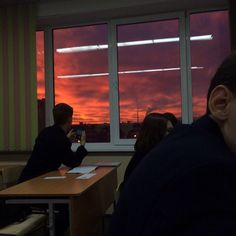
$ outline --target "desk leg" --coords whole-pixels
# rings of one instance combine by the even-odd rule
[[[55,221],[54,208],[54,204],[52,203],[48,203],[48,208],[49,206],[48,210],[49,214],[49,232],[50,236],[55,236]]]

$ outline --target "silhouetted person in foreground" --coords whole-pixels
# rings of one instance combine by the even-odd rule
[[[158,145],[149,153],[134,171],[125,185],[116,209],[107,236],[165,236],[169,235],[188,236],[209,236],[236,235],[236,229],[236,115],[236,53],[232,53],[221,65],[212,79],[208,92],[207,101],[207,114],[189,125],[179,125]]]

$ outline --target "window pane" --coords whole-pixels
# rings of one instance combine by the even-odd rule
[[[120,138],[135,138],[140,124],[147,113],[154,112],[164,113],[165,112],[173,112],[180,120],[181,114],[180,74],[180,59],[179,34],[179,23],[177,19],[153,22],[124,25],[118,26],[118,46],[119,90],[120,122]]]
[[[66,103],[72,106],[74,110],[73,124],[77,125],[81,123],[86,126],[87,142],[110,142],[109,97],[108,64],[107,46],[108,42],[107,35],[107,25],[94,25],[92,26],[88,26],[72,28],[60,29],[54,30],[54,70],[55,92],[55,103]]]
[[[223,60],[230,52],[229,25],[228,15],[228,11],[219,11],[215,12],[211,12],[192,14],[190,18],[190,36],[204,36],[207,38],[204,40],[191,40],[191,60],[192,68],[197,67],[200,69],[192,69],[192,84],[193,106],[193,115],[194,119],[195,119],[204,114],[206,110],[206,100],[207,90],[209,86],[210,81],[217,69],[220,64]]]
[[[37,63],[37,91],[38,111],[38,127],[39,133],[44,127],[45,129],[45,80],[44,61],[44,33],[43,31],[40,31],[36,32],[36,39]]]

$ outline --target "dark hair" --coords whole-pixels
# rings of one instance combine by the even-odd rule
[[[58,125],[63,125],[67,122],[69,118],[72,118],[73,114],[73,108],[70,106],[64,103],[60,103],[56,105],[55,106],[53,109],[53,113],[54,123]]]
[[[174,114],[169,112],[167,112],[163,114],[164,117],[172,123],[173,127],[178,123],[178,121]]]
[[[149,113],[145,118],[141,125],[141,127],[134,147],[136,151],[147,152],[150,150],[157,144],[161,141],[166,134],[167,128],[167,121],[165,117],[162,114],[158,113]]]
[[[211,93],[216,86],[221,85],[225,85],[235,96],[236,94],[236,51],[234,51],[225,59],[216,72],[214,76],[211,81],[208,91],[207,98],[207,114],[210,114],[208,103]]]

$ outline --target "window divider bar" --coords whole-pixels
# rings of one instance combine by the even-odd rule
[[[45,66],[45,102],[46,100],[45,108],[45,112],[46,126],[49,126],[53,124],[53,120],[52,111],[54,104],[54,68],[53,63],[54,59],[53,52],[53,32],[50,26],[44,29],[44,40],[45,44],[44,48]]]
[[[186,69],[187,73],[187,86],[188,96],[187,100],[188,106],[188,122],[191,123],[192,123],[193,119],[193,112],[192,105],[193,107],[192,100],[192,69],[191,71],[192,66],[191,59],[191,52],[190,43],[191,45],[190,36],[191,38],[190,31],[190,16],[188,12],[186,10],[185,15],[185,23],[186,41],[186,49],[185,47],[186,53],[186,59],[187,65]]]
[[[109,80],[109,84],[110,90],[109,88],[110,106],[110,127],[111,143],[113,144],[117,144],[119,140],[119,99],[118,92],[119,88],[118,83],[118,78],[117,57],[117,39],[116,30],[116,26],[112,21],[108,23],[108,54]]]
[[[189,41],[188,36],[189,38],[189,33],[187,33],[186,28],[186,23],[185,14],[182,14],[179,19],[180,39],[180,58],[181,78],[181,88],[182,108],[182,123],[186,124],[190,123],[190,106],[191,102],[189,102],[190,94],[190,92],[191,88],[189,82],[189,75],[188,70],[190,69],[190,73],[191,73],[191,69],[189,67],[187,52],[188,50],[186,49],[187,45],[187,41]]]

